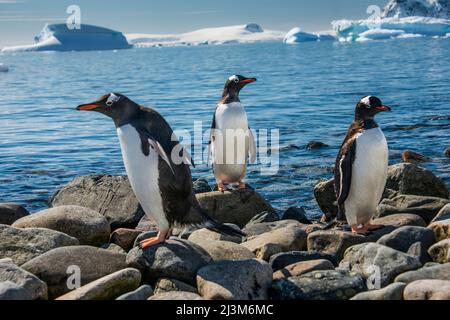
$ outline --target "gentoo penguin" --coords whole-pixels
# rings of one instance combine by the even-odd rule
[[[140,247],[145,248],[165,241],[170,235],[171,228],[175,225],[201,225],[212,230],[227,234],[243,236],[243,234],[210,218],[200,206],[194,194],[190,168],[190,158],[181,147],[170,126],[160,114],[152,109],[140,106],[123,95],[116,93],[111,93],[103,96],[94,102],[78,106],[76,110],[96,111],[112,118],[115,124],[121,147],[123,159],[131,186],[146,215],[156,222],[159,232],[157,236],[141,242]]]
[[[381,112],[392,111],[389,107],[383,105],[379,98],[372,96],[366,96],[359,101],[356,107],[354,120],[350,127],[338,154],[335,165],[335,191],[339,210],[337,220],[343,220],[344,212],[348,223],[351,227],[353,233],[364,234],[382,227],[370,223],[383,194],[387,179],[388,157],[388,147],[386,139],[382,131],[374,119],[375,115]]]
[[[254,137],[250,129],[246,112],[240,101],[239,96],[240,90],[248,84],[256,81],[256,78],[247,78],[240,75],[233,75],[226,81],[221,100],[217,106],[213,118],[211,130],[209,157],[213,165],[213,169],[219,191],[225,191],[227,184],[232,184],[237,183],[240,189],[245,189],[245,184],[244,180],[246,173],[248,160],[254,164],[256,160],[256,145]]]

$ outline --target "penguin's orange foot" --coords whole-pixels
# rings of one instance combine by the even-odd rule
[[[147,239],[144,240],[139,243],[138,247],[143,250],[143,249],[165,242],[165,241],[168,237],[170,235],[170,231],[165,231],[167,232],[159,232],[157,236]]]
[[[384,225],[381,225],[371,224],[370,223],[365,226],[366,227],[368,231],[373,231],[378,230],[384,228]]]
[[[223,193],[224,193],[227,189],[223,182],[217,182],[217,186],[218,190],[219,191]]]
[[[361,226],[363,227],[357,226],[352,226],[351,225],[352,233],[362,235],[369,235],[370,233],[370,232],[367,228],[367,226]]]

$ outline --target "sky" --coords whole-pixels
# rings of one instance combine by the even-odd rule
[[[145,0],[128,0],[124,1],[110,0],[0,0],[0,46],[27,44],[33,43],[34,36],[39,33],[45,23],[65,22],[68,16],[66,10],[68,6],[74,4],[79,6],[81,10],[81,22],[107,27],[126,33],[178,33],[196,30],[200,28],[244,24],[252,22],[260,24],[263,28],[288,32],[291,28],[299,26],[306,31],[320,31],[330,29],[330,24],[332,20],[344,18],[353,19],[361,19],[370,16],[366,12],[368,5],[384,6],[389,0],[230,0],[167,0],[163,1]]]

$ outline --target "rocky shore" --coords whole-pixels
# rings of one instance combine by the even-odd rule
[[[390,167],[386,191],[379,206],[375,222],[386,226],[368,236],[355,235],[347,230],[322,230],[324,223],[331,220],[337,213],[332,180],[318,182],[314,191],[319,206],[324,213],[321,221],[310,221],[302,208],[289,208],[283,212],[278,212],[254,190],[215,193],[205,180],[198,180],[194,184],[199,202],[213,217],[245,232],[246,238],[225,236],[205,229],[175,229],[172,238],[163,244],[141,250],[136,245],[141,240],[155,235],[155,225],[145,217],[133,193],[126,177],[104,176],[79,177],[55,193],[49,209],[31,214],[22,206],[11,204],[0,204],[0,300],[20,299],[29,300],[114,300],[123,300],[268,299],[401,300],[450,299],[450,210],[449,191],[447,185],[432,173],[411,163],[403,163]]]

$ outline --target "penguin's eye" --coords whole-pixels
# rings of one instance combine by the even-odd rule
[[[238,83],[239,83],[240,79],[239,81],[239,77],[238,79],[237,77],[233,79],[233,82]]]
[[[111,106],[120,99],[119,97],[114,94],[110,94],[110,95],[107,100],[105,104],[110,107]]]

